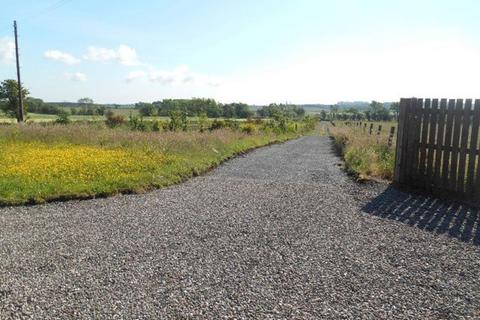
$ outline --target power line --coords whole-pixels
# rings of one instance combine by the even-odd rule
[[[44,8],[36,12],[34,12],[28,15],[26,15],[17,19],[17,21],[23,22],[23,21],[27,20],[31,20],[36,18],[40,16],[44,16],[50,12],[51,12],[63,6],[69,2],[73,1],[71,0],[59,0]],[[5,25],[5,27],[0,28],[0,33],[7,30],[10,30],[11,26],[12,25]]]

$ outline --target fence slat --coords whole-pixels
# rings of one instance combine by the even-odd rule
[[[477,154],[479,150],[478,144],[480,125],[480,99],[475,101],[472,123],[472,128],[471,133],[469,159],[467,177],[467,182],[466,193],[471,196],[473,196],[475,192],[475,170],[477,170],[480,175],[480,155],[478,156],[479,162],[478,168],[476,165]],[[477,184],[480,184],[480,176],[476,180]]]
[[[406,123],[407,131],[406,130],[407,136],[407,141],[405,157],[405,181],[410,184],[415,180],[412,177],[414,170],[414,158],[415,148],[414,144],[415,140],[416,112],[416,107],[417,99],[409,99],[409,111],[407,115]]]
[[[414,116],[414,126],[413,133],[414,131],[413,150],[414,150],[412,166],[413,170],[411,177],[415,184],[419,185],[420,179],[419,171],[419,167],[420,149],[419,151],[421,129],[423,108],[423,99],[416,99],[415,111]]]
[[[431,146],[435,145],[435,140],[437,131],[438,115],[438,99],[433,99],[431,108],[430,109],[429,125],[428,142]],[[433,173],[433,163],[435,151],[435,148],[429,147],[428,152],[426,168],[426,187],[429,188],[432,183]]]
[[[434,177],[434,182],[436,186],[441,186],[442,182],[442,158],[443,152],[441,148],[444,143],[445,121],[446,117],[447,99],[441,99],[440,104],[440,108],[438,118],[438,129],[436,138],[436,142],[437,146],[435,154]]]
[[[453,148],[450,165],[450,172],[449,187],[451,191],[456,192],[457,190],[458,163],[458,159],[460,148],[460,136],[462,123],[463,109],[463,99],[457,99],[454,117],[454,122],[453,135],[452,146]]]
[[[397,148],[395,162],[394,182],[401,184],[404,183],[403,177],[404,167],[405,163],[403,161],[405,152],[404,151],[405,143],[404,143],[406,131],[405,129],[406,121],[406,117],[408,113],[408,99],[401,99],[399,107],[400,112],[398,125],[397,136],[397,140],[396,144]]]
[[[431,99],[425,99],[425,105],[423,109],[421,109],[420,117],[419,121],[421,122],[420,125],[421,133],[419,149],[420,155],[418,169],[418,174],[420,178],[421,176],[422,184],[426,182],[425,176],[426,170],[426,165],[427,147],[422,145],[426,145],[428,140],[429,127],[430,117],[430,113]]]
[[[450,147],[452,146],[452,135],[453,129],[452,131],[453,124],[455,105],[455,99],[450,99],[448,103],[448,108],[446,118],[447,118],[446,125],[446,132],[445,136],[444,145]],[[442,188],[448,191],[449,187],[449,181],[450,173],[449,175],[450,159],[451,151],[444,151],[442,170]]]
[[[466,181],[465,176],[467,165],[467,151],[470,129],[471,118],[472,100],[470,99],[466,99],[463,111],[463,116],[460,146],[459,159],[458,170],[457,183],[456,190],[461,194],[465,194]]]

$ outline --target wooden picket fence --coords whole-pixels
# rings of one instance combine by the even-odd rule
[[[400,116],[398,125],[396,162],[394,179],[397,184],[410,187],[423,189],[438,195],[443,194],[467,200],[476,204],[480,202],[480,149],[479,145],[480,111],[480,99],[474,102],[470,99],[465,100],[461,99],[423,99],[412,98],[400,100]]]

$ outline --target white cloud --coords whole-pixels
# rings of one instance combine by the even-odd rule
[[[147,74],[146,72],[141,70],[136,70],[138,71],[133,71],[131,72],[127,75],[126,80],[127,82],[131,82],[137,79],[143,78],[147,76]]]
[[[56,61],[58,61],[64,63],[68,65],[71,65],[80,63],[80,59],[79,59],[75,57],[70,54],[56,50],[49,50],[44,53],[44,57],[51,60]]]
[[[195,73],[191,72],[186,65],[182,65],[171,71],[163,70],[154,70],[149,73],[149,80],[152,82],[157,82],[166,85],[175,84],[173,85],[184,84],[191,84],[213,86],[218,86],[220,85],[219,81],[208,76]]]
[[[138,60],[136,50],[128,46],[124,45],[120,45],[117,51],[117,58],[120,63],[127,66],[135,66],[141,64]]]
[[[65,74],[65,78],[71,81],[78,82],[83,82],[87,81],[87,77],[86,74],[79,72],[75,72],[77,73],[67,73]]]
[[[159,83],[163,85],[181,85],[192,84],[199,85],[216,87],[220,85],[219,80],[208,76],[195,73],[191,72],[186,65],[181,65],[176,68],[172,70],[160,70],[150,67],[149,72],[141,70],[129,72],[125,80],[129,83],[139,79],[148,79],[150,82]]]
[[[12,40],[8,38],[0,38],[0,63],[11,63],[14,61],[15,55],[15,46],[13,40]]]
[[[127,66],[135,66],[142,65],[138,59],[137,54],[135,49],[130,47],[126,45],[121,45],[116,49],[101,48],[92,46],[88,47],[87,52],[83,57],[86,60],[95,61],[99,61],[103,62],[115,60],[121,64]]]

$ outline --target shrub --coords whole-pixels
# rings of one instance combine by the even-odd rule
[[[315,129],[316,123],[317,122],[315,118],[309,115],[306,115],[302,121],[304,125],[304,129],[307,131],[311,131]]]
[[[249,134],[254,134],[257,130],[256,126],[250,123],[248,123],[241,126],[241,132]]]
[[[69,115],[66,111],[62,110],[57,116],[55,123],[62,124],[67,124],[71,122],[70,118],[69,120]]]
[[[159,121],[154,121],[152,125],[152,131],[157,132],[161,131],[161,125]]]
[[[225,121],[221,120],[219,120],[215,119],[212,123],[210,127],[210,131],[221,129],[227,128],[226,127],[226,125]]]
[[[131,130],[138,131],[148,131],[149,127],[145,121],[144,122],[143,117],[139,117],[134,115],[130,115],[129,119],[129,123]]]
[[[198,120],[199,128],[200,132],[204,132],[207,128],[208,122],[208,118],[206,113],[202,113],[198,116]]]
[[[106,121],[105,122],[108,127],[112,128],[117,127],[121,125],[125,124],[126,121],[124,116],[119,114],[116,114],[112,111],[110,110],[105,113],[106,119]]]
[[[177,131],[181,130],[186,131],[187,129],[188,124],[187,113],[184,111],[175,110],[170,112],[170,116],[169,129],[171,131]]]

